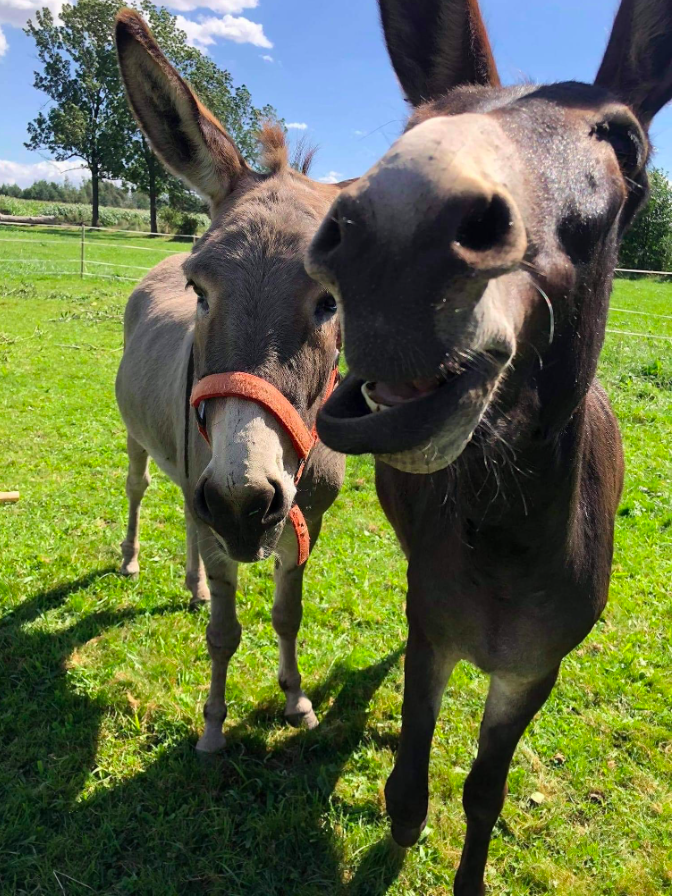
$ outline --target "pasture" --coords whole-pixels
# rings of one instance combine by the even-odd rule
[[[228,749],[225,757],[204,763],[193,752],[210,674],[205,642],[206,613],[188,614],[184,577],[184,538],[180,494],[156,469],[142,508],[140,578],[131,582],[116,575],[126,518],[124,431],[114,403],[113,383],[121,349],[123,308],[131,284],[33,272],[38,269],[0,260],[0,490],[21,489],[20,503],[0,507],[0,743],[0,892],[10,894],[168,894],[430,896],[450,892],[464,832],[461,789],[474,752],[486,678],[467,665],[459,664],[447,690],[432,752],[430,825],[420,845],[404,855],[389,845],[382,789],[392,765],[401,712],[405,582],[403,558],[377,504],[370,460],[349,458],[346,485],[327,519],[306,576],[304,621],[300,635],[300,668],[321,724],[314,732],[296,731],[282,724],[282,700],[275,681],[277,652],[270,617],[272,587],[270,563],[241,569],[239,609],[244,636],[228,678]],[[563,664],[559,683],[516,752],[509,780],[511,793],[494,833],[487,876],[493,896],[651,896],[670,891],[669,836],[670,708],[670,341],[631,335],[671,336],[670,284],[621,281],[615,287],[600,373],[620,420],[627,458],[627,481],[618,518],[613,584],[608,609],[590,636]],[[60,254],[47,242],[37,253],[46,272],[56,270]],[[138,251],[145,267],[165,256]]]

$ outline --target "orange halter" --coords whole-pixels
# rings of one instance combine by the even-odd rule
[[[202,402],[212,398],[236,397],[256,402],[270,412],[286,430],[299,457],[299,465],[295,478],[295,485],[299,482],[311,450],[319,440],[315,425],[310,431],[296,409],[278,389],[266,380],[245,372],[232,372],[209,375],[200,380],[193,388],[190,399],[191,406],[197,408]],[[288,517],[294,529],[298,546],[298,565],[302,565],[308,559],[310,548],[310,537],[304,515],[295,502],[291,507]],[[330,397],[336,386],[338,374],[338,361],[331,372],[325,391],[323,403]],[[206,429],[197,415],[197,426],[202,436],[210,444]]]

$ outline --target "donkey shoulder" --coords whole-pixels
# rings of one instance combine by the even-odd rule
[[[166,258],[152,269],[131,294],[127,303],[124,319],[124,331],[126,343],[139,327],[152,329],[163,324],[174,323],[187,328],[194,318],[195,298],[193,292],[186,290],[186,284],[182,266],[189,253],[177,253]]]
[[[117,401],[129,434],[144,448],[174,481],[179,481],[179,455],[184,423],[184,389],[196,300],[193,292],[185,290],[185,278],[181,268],[186,256],[181,253],[169,257],[157,265],[134,290],[127,303],[124,321],[124,351],[116,381]]]

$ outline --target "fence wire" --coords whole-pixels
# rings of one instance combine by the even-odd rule
[[[194,242],[197,237],[193,235],[166,233],[166,234],[134,230],[124,230],[115,228],[95,226],[82,224],[61,224],[0,221],[0,226],[38,228],[46,227],[79,232],[81,229],[113,233],[120,233],[137,235],[146,235],[158,239],[164,237],[172,239],[183,240]]]
[[[196,240],[196,236],[155,234],[141,231],[128,231],[109,228],[95,228],[84,225],[63,225],[2,221],[0,225],[24,228],[21,236],[0,235],[0,242],[30,246],[39,251],[40,247],[58,245],[71,248],[76,255],[72,260],[78,264],[78,270],[72,272],[52,269],[47,265],[60,263],[55,261],[25,257],[32,253],[21,251],[21,256],[6,256],[0,259],[0,265],[18,265],[31,267],[37,273],[60,274],[79,273],[80,277],[97,276],[134,283],[138,278],[124,275],[131,270],[144,274],[153,269],[154,265],[136,265],[118,261],[105,261],[90,256],[100,247],[107,251],[111,248],[126,252],[152,252],[160,256],[168,256],[183,252]],[[151,237],[157,244],[145,246],[108,239],[98,239],[98,234],[133,234],[137,237]],[[65,246],[63,240],[56,238],[55,230],[65,231],[72,238]],[[90,267],[109,268],[108,273],[90,271]],[[179,246],[166,246],[168,240],[183,243]],[[45,233],[41,228],[49,228]]]
[[[41,236],[40,228],[50,228],[49,235],[55,230],[64,230],[79,238],[70,244],[77,253],[77,257],[72,259],[78,265],[75,270],[45,269],[34,272],[55,275],[77,275],[137,283],[138,278],[115,273],[92,272],[86,269],[88,265],[148,273],[155,265],[148,267],[117,262],[95,260],[87,256],[87,248],[90,252],[98,246],[110,247],[124,250],[161,253],[167,255],[178,254],[190,248],[189,243],[193,244],[198,236],[175,234],[158,234],[145,231],[132,231],[113,228],[95,227],[83,224],[77,225],[1,221],[0,226],[10,227],[35,228],[36,238],[0,237],[0,242],[29,244],[33,246],[63,244],[62,240]],[[157,245],[142,246],[97,238],[97,233],[131,234],[137,237],[147,236],[157,241]],[[608,334],[672,342],[672,336],[606,328]],[[23,265],[47,265],[60,262],[20,257],[0,257],[0,265],[16,264]],[[671,321],[672,316],[612,306],[609,310],[619,314],[626,314]],[[615,273],[631,273],[660,276],[671,276],[673,272],[617,268]],[[182,240],[187,244],[180,247],[162,247],[160,243],[168,240],[172,242]],[[86,233],[93,230],[92,238],[87,242]]]

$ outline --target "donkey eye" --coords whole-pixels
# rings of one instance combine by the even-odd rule
[[[197,295],[198,306],[202,311],[208,312],[209,308],[206,292],[197,284],[193,281],[187,281],[187,287],[191,287]]]
[[[196,415],[199,423],[202,427],[206,427],[206,402],[202,401],[197,405],[196,410]]]
[[[641,168],[644,161],[644,148],[641,140],[635,129],[625,122],[608,120],[600,123],[595,129],[595,135],[598,139],[609,142],[613,149],[622,170],[626,174],[633,174]]]
[[[321,296],[316,305],[315,316],[318,321],[322,322],[330,318],[336,313],[337,307],[335,299],[328,293]]]

